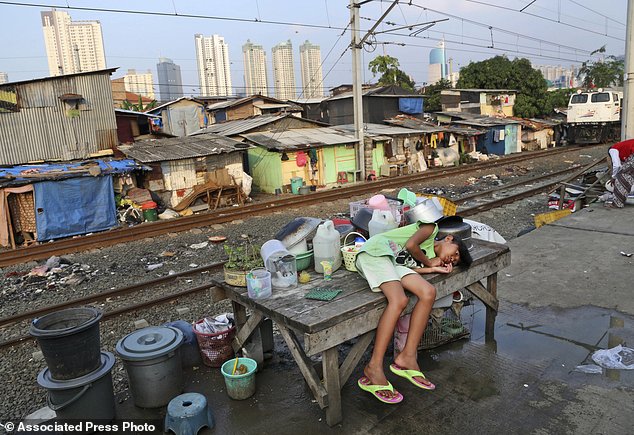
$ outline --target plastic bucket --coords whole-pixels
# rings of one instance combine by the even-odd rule
[[[272,259],[276,259],[288,254],[288,251],[282,242],[276,239],[271,239],[266,242],[261,246],[260,253],[266,267],[270,270],[269,264],[269,258],[276,254]]]
[[[235,365],[235,359],[232,359],[224,363],[221,368],[221,371],[224,377],[227,390],[229,397],[236,400],[243,400],[252,396],[255,392],[256,387],[255,380],[255,372],[257,368],[257,362],[251,358],[239,357],[237,366],[239,367],[243,363],[247,368],[247,373],[238,375],[239,374],[232,375],[233,368]]]
[[[144,220],[149,222],[153,222],[158,220],[158,214],[156,209],[144,209],[143,212]]]
[[[30,326],[29,333],[36,339],[45,359],[52,378],[58,380],[67,380],[81,377],[98,369],[101,364],[101,358],[99,328],[99,322],[103,313],[99,310],[91,307],[76,307],[53,312],[33,320]]]
[[[291,180],[291,190],[293,194],[299,194],[299,190],[301,186],[302,188],[303,183],[303,179],[300,177],[292,177]]]
[[[251,299],[264,299],[270,297],[272,293],[271,288],[271,273],[265,269],[252,269],[246,276],[248,295]]]
[[[40,386],[48,390],[47,402],[49,407],[56,412],[57,418],[61,420],[83,420],[100,421],[104,423],[112,421],[115,416],[115,404],[111,372],[116,359],[112,353],[103,351],[100,355],[100,365],[97,370],[78,378],[69,380],[56,380],[52,378],[49,368],[45,368],[38,374],[37,381]]]

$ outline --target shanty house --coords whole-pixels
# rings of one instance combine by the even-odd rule
[[[255,116],[276,114],[280,113],[285,114],[295,114],[301,117],[302,108],[296,104],[279,100],[271,97],[260,95],[256,95],[247,97],[215,103],[207,105],[207,110],[210,114],[212,120],[211,124],[234,120],[245,119]]]
[[[219,135],[210,133],[202,135],[137,142],[132,145],[119,148],[129,157],[148,166],[153,169],[142,181],[142,186],[158,194],[169,207],[177,206],[196,186],[207,183],[218,172],[227,172],[229,178],[228,182],[242,183],[244,173],[243,169],[244,153],[249,146],[238,141]]]
[[[208,133],[219,134],[237,140],[244,141],[240,134],[264,131],[281,131],[289,129],[311,128],[327,126],[326,124],[311,120],[305,119],[289,114],[273,114],[271,115],[263,115],[242,119],[211,124],[206,127],[190,134],[193,136]]]
[[[328,127],[315,128],[289,129],[277,131],[269,131],[241,134],[246,142],[256,147],[248,150],[248,160],[249,172],[253,178],[253,182],[262,192],[273,193],[278,189],[288,191],[292,178],[300,177],[307,186],[333,186],[344,180],[344,175],[349,179],[354,179],[358,173],[356,141],[354,137]]]
[[[450,89],[441,91],[441,104],[443,112],[462,112],[487,116],[492,116],[498,114],[502,114],[505,116],[513,116],[513,108],[515,101],[517,91],[504,89]]]
[[[121,109],[114,109],[117,126],[117,134],[119,143],[132,143],[140,137],[149,136],[162,131],[159,125],[160,116],[147,113]]]
[[[182,97],[173,101],[166,103],[147,111],[147,113],[160,116],[162,121],[161,126],[163,133],[174,136],[183,137],[208,125],[209,121],[205,107],[205,103],[191,97]]]
[[[0,85],[0,165],[14,165],[37,161],[64,161],[87,158],[111,153],[111,149],[117,145],[117,126],[114,114],[110,76],[117,68],[101,70],[7,83]]]
[[[423,96],[394,85],[371,88],[363,90],[362,96],[363,108],[363,118],[364,122],[380,124],[385,119],[391,118],[399,114],[407,114],[423,118]],[[333,125],[342,125],[354,123],[353,92],[343,92],[327,99],[322,102],[321,113],[317,120]]]

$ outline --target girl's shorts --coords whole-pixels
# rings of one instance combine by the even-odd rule
[[[387,256],[382,256],[376,257],[364,252],[357,254],[356,263],[356,267],[360,275],[366,279],[372,291],[377,292],[381,291],[379,286],[384,283],[390,281],[399,281],[405,276],[409,274],[414,274],[418,273],[407,267],[400,265],[395,262],[393,257]]]

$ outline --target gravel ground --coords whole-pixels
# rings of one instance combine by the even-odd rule
[[[0,318],[62,301],[129,285],[191,268],[225,260],[222,245],[209,244],[201,248],[191,246],[206,242],[211,235],[225,235],[229,242],[239,242],[246,235],[257,245],[271,238],[284,225],[296,216],[313,216],[323,218],[344,215],[350,210],[347,202],[366,198],[364,196],[317,205],[292,209],[243,221],[192,230],[64,256],[58,271],[48,276],[34,277],[26,274],[39,264],[24,264],[3,268],[0,277],[2,292]],[[451,199],[465,194],[489,189],[502,183],[512,183],[578,164],[584,165],[605,154],[607,146],[596,146],[573,151],[548,158],[535,159],[516,165],[502,166],[494,170],[480,170],[473,174],[457,176],[425,184],[404,186],[416,191],[436,191]],[[45,365],[43,360],[33,359],[33,352],[38,351],[35,342],[26,343],[0,351],[0,381],[12,388],[5,389],[0,406],[0,416],[19,418],[43,406],[46,393],[36,385],[36,375]],[[230,305],[225,301],[213,304],[207,291],[196,295],[183,297],[174,302],[124,315],[101,323],[102,349],[113,351],[117,340],[133,330],[133,321],[142,318],[155,325],[181,318],[191,322],[207,315],[216,315],[230,310]],[[539,195],[470,218],[490,225],[509,241],[522,231],[533,226],[533,215],[548,211],[545,195]],[[126,298],[115,298],[96,305],[108,310],[174,290],[174,285],[168,285]],[[117,362],[113,375],[116,391],[123,391],[128,384],[120,362]],[[29,322],[0,329],[2,339],[24,333]],[[207,274],[178,281],[176,288],[188,287],[210,280]],[[175,309],[189,307],[189,312],[180,316]],[[149,271],[147,266],[160,264],[159,268]],[[497,179],[485,177],[495,173]]]

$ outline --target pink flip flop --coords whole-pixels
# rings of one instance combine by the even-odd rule
[[[402,394],[398,392],[394,395],[394,389],[392,385],[388,381],[388,385],[375,385],[368,383],[371,381],[365,375],[358,380],[358,385],[361,389],[370,393],[381,402],[389,404],[397,404],[403,401],[404,398]],[[393,397],[389,398],[384,397],[377,393],[381,391],[388,391],[393,393]]]

